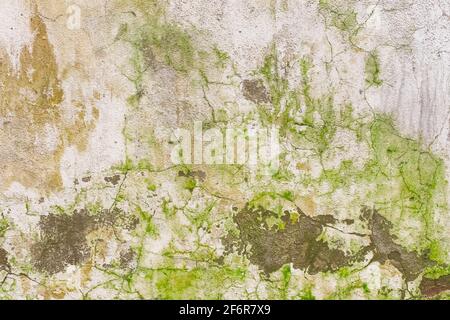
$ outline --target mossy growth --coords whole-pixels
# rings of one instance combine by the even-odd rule
[[[204,208],[197,210],[185,210],[189,212],[187,212],[187,217],[192,225],[197,229],[202,228],[206,230],[210,230],[213,222],[212,216],[214,208],[216,204],[217,203],[213,201],[209,203]]]
[[[139,50],[143,53],[147,63],[151,63],[152,55],[156,57],[162,57],[165,64],[180,72],[186,72],[190,70],[194,63],[194,50],[190,36],[178,26],[171,24],[155,22],[151,21],[140,28],[138,38],[135,44]]]
[[[138,206],[136,209],[137,216],[139,216],[145,227],[145,234],[152,238],[157,238],[159,235],[159,231],[157,227],[154,223],[153,220],[153,216],[149,213],[143,210]]]
[[[227,52],[221,50],[216,46],[213,47],[213,52],[216,58],[216,66],[222,68],[224,68],[229,60],[230,60],[230,58]]]
[[[391,119],[381,116],[372,121],[370,128],[371,146],[373,153],[372,159],[367,164],[365,168],[368,175],[372,174],[372,181],[377,181],[379,188],[378,192],[390,192],[385,195],[385,199],[394,203],[402,208],[402,213],[422,218],[426,228],[424,237],[431,236],[436,226],[433,219],[433,215],[436,210],[441,210],[447,207],[446,198],[447,182],[445,178],[445,169],[443,161],[428,151],[418,142],[408,138],[402,137],[394,125]],[[388,191],[384,186],[393,181],[398,187],[397,192]],[[427,242],[431,245],[436,242]]]
[[[355,1],[329,0],[319,0],[319,9],[329,23],[334,27],[343,32],[348,39],[353,43],[353,38],[357,35],[360,29],[360,26],[357,19],[357,14],[353,7]]]
[[[365,65],[366,83],[370,86],[378,87],[383,84],[383,80],[381,80],[380,75],[381,71],[380,70],[380,63],[378,55],[376,51],[373,51],[368,54]]]
[[[223,299],[227,286],[244,280],[246,275],[246,271],[242,269],[225,267],[222,268],[216,267],[205,268],[197,267],[192,269],[182,268],[165,268],[152,270],[148,270],[146,274],[146,279],[155,283],[156,293],[156,298],[161,299]]]
[[[421,227],[411,234],[413,240],[409,242],[409,249],[424,252],[428,251],[432,260],[439,262],[449,258],[443,256],[439,234],[443,232],[435,222],[434,216],[448,209],[446,194],[447,187],[444,162],[419,141],[404,136],[395,125],[393,119],[388,115],[381,113],[367,114],[363,116],[356,116],[351,105],[335,105],[332,94],[328,94],[318,97],[313,96],[310,75],[313,65],[310,59],[304,58],[299,61],[299,75],[302,81],[299,88],[291,87],[286,75],[280,73],[279,59],[276,50],[272,48],[259,71],[266,83],[271,97],[271,104],[260,106],[260,114],[264,121],[282,126],[283,134],[280,141],[282,146],[295,146],[299,149],[313,151],[309,160],[318,163],[322,168],[320,176],[301,181],[306,186],[319,191],[325,184],[330,187],[329,196],[339,189],[352,194],[349,190],[357,186],[360,194],[352,203],[356,209],[368,204],[376,207],[395,225],[393,229],[396,233],[412,220],[421,222]],[[323,164],[338,150],[334,139],[337,132],[350,131],[354,134],[358,144],[369,151],[363,163],[356,166],[356,159],[341,159],[339,163],[332,168],[328,168]],[[280,171],[288,170],[289,163],[281,162]],[[290,107],[289,101],[295,101],[295,107]]]
[[[288,293],[290,282],[291,282],[292,274],[291,266],[289,265],[285,265],[285,266],[281,268],[282,279],[281,290],[280,288],[281,298],[283,299],[287,299],[288,297]]]
[[[311,285],[307,285],[298,295],[298,298],[301,300],[316,300],[316,298],[314,294],[312,289],[313,289]]]
[[[144,94],[144,88],[143,83],[145,74],[161,65],[167,66],[180,73],[187,73],[194,67],[196,52],[194,48],[191,37],[188,33],[176,24],[167,22],[165,18],[166,5],[160,1],[156,0],[148,1],[138,1],[123,1],[119,5],[129,10],[132,9],[135,17],[134,21],[128,23],[124,23],[120,26],[115,39],[117,41],[123,41],[131,45],[133,52],[130,61],[133,68],[133,74],[126,77],[135,85],[135,93],[128,98],[128,104],[135,107],[138,106],[141,98]]]
[[[338,280],[338,285],[336,291],[327,299],[337,300],[353,299],[356,296],[364,296],[369,299],[370,295],[370,291],[368,285],[360,279],[353,279],[350,281],[343,281],[342,285]]]
[[[259,71],[259,73],[263,78],[268,87],[269,94],[271,99],[271,103],[262,108],[259,108],[259,115],[264,125],[271,124],[278,124],[281,130],[280,134],[284,136],[286,135],[286,129],[289,125],[291,120],[290,113],[299,109],[298,95],[288,89],[288,82],[282,75],[280,71],[281,67],[279,63],[277,50],[274,44],[271,49],[271,53],[266,56],[263,64]]]
[[[426,269],[424,273],[424,277],[432,279],[438,279],[442,277],[450,274],[450,265],[435,265],[437,266],[430,267]]]
[[[4,236],[6,232],[9,228],[10,226],[9,221],[5,218],[1,218],[0,221],[0,238],[4,237]]]

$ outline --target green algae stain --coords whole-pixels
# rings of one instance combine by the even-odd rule
[[[378,87],[382,85],[383,84],[383,80],[381,80],[380,75],[381,71],[380,70],[380,63],[378,55],[376,52],[371,52],[366,59],[365,68],[366,79],[366,83],[370,86]]]
[[[224,68],[229,60],[230,60],[230,56],[226,52],[221,50],[216,46],[213,47],[213,52],[216,58],[216,66],[222,68]]]
[[[141,219],[145,225],[145,233],[151,238],[158,238],[159,234],[159,231],[153,220],[153,216],[151,215],[147,212],[143,210],[139,207],[136,208],[137,214]]]
[[[281,268],[282,278],[281,290],[281,295],[282,299],[287,299],[288,297],[288,291],[292,276],[292,272],[291,267],[290,265],[285,265],[285,266]]]
[[[259,71],[267,86],[271,99],[271,104],[259,106],[263,121],[282,125],[285,133],[282,137],[282,145],[294,143],[298,147],[315,151],[310,161],[315,161],[321,164],[322,172],[319,178],[308,180],[308,185],[317,189],[325,183],[331,187],[330,196],[337,190],[348,190],[357,184],[365,193],[364,198],[356,198],[353,205],[357,208],[369,204],[379,207],[381,212],[393,222],[397,231],[403,228],[410,221],[421,221],[421,226],[412,235],[414,244],[408,248],[421,252],[429,252],[429,258],[440,263],[446,259],[439,235],[444,231],[434,222],[434,217],[448,208],[446,199],[447,185],[444,162],[416,140],[403,136],[389,116],[381,113],[356,117],[350,105],[336,106],[330,94],[320,97],[313,97],[310,73],[313,66],[309,58],[300,59],[299,73],[302,80],[300,88],[292,88],[288,80],[279,73],[280,65],[276,50],[273,46]],[[358,143],[368,149],[369,153],[363,166],[357,166],[352,159],[344,159],[333,169],[325,168],[322,163],[336,151],[333,139],[338,131],[349,130],[354,133]],[[378,61],[374,53],[370,64],[377,64],[372,80],[380,84]],[[288,101],[299,101],[299,107],[289,108]],[[369,184],[376,186],[368,188]]]
[[[438,279],[444,276],[450,275],[450,265],[435,265],[437,266],[430,267],[425,270],[424,277],[431,279]]]
[[[194,68],[197,53],[195,49],[190,35],[176,24],[167,22],[165,16],[166,8],[166,4],[156,1],[123,1],[118,5],[131,11],[135,18],[131,23],[123,23],[118,30],[115,40],[127,43],[132,47],[132,55],[130,59],[130,63],[133,68],[133,74],[126,77],[135,85],[135,93],[128,98],[128,104],[133,107],[139,106],[140,101],[144,93],[144,76],[148,73],[157,69],[161,65],[169,67],[179,73],[186,74]]]
[[[347,191],[356,184],[361,190],[371,183],[376,187],[367,191],[363,199],[355,199],[355,209],[365,204],[383,205],[380,210],[388,219],[397,224],[389,209],[394,207],[399,208],[404,219],[414,216],[424,224],[424,230],[418,237],[417,250],[429,250],[429,258],[436,261],[444,261],[442,244],[433,236],[436,229],[433,219],[436,210],[446,209],[446,185],[443,161],[417,141],[403,136],[388,116],[381,114],[356,117],[351,105],[336,106],[332,94],[314,97],[310,74],[314,65],[308,57],[298,60],[298,69],[301,84],[294,88],[282,71],[284,67],[274,45],[255,75],[267,91],[267,98],[256,100],[257,114],[265,125],[275,124],[281,126],[281,136],[285,145],[292,143],[301,148],[313,150],[310,160],[320,163],[323,168],[319,178],[311,178],[300,187],[308,186],[317,191],[324,183],[331,186],[330,196],[337,190]],[[197,60],[202,54],[195,50],[192,39],[184,30],[157,17],[153,17],[135,29],[125,28],[119,32],[121,38],[125,38],[132,44],[135,51],[134,62],[136,94],[130,98],[130,104],[139,104],[143,86],[143,74],[151,71],[155,64],[163,64],[184,77],[195,71],[206,87],[212,83],[206,67]],[[245,271],[227,267],[195,268],[173,267],[173,257],[181,252],[166,250],[168,261],[161,268],[147,271],[146,276],[150,286],[155,287],[157,297],[163,299],[206,298],[223,299],[225,290],[218,289],[224,282],[234,284],[245,279]],[[260,222],[265,222],[269,228],[276,227],[281,231],[285,228],[283,224],[284,206],[296,201],[295,192],[281,188],[275,193],[271,185],[266,191],[254,190],[250,203],[254,208],[270,206],[275,214],[269,217],[254,217]],[[335,151],[334,140],[338,131],[351,130],[359,142],[368,148],[369,155],[363,167],[357,167],[353,160],[342,160],[337,167],[330,169],[321,164]],[[204,209],[182,210],[191,224],[190,228],[183,228],[176,236],[185,236],[201,229],[210,230],[213,221],[211,214],[215,203],[211,202]],[[352,36],[357,34],[359,28],[354,11],[341,9],[330,13],[333,26]],[[366,60],[366,82],[371,86],[382,85],[378,56],[373,51]],[[333,298],[347,298],[356,292],[366,295],[371,294],[367,284],[359,280],[353,284],[348,284],[340,278],[341,283]],[[280,268],[279,296],[287,299],[293,282],[292,270],[288,264]],[[229,61],[230,57],[215,46],[212,50],[212,64],[217,68],[224,68]],[[216,255],[210,251],[197,249],[184,255],[189,259],[212,262]],[[280,177],[274,179],[275,183],[292,181],[298,178],[289,172],[287,160],[279,171]],[[202,188],[196,179],[185,175],[180,186],[190,192]],[[178,209],[165,199],[160,204],[165,218],[174,217]],[[134,164],[128,158],[119,170],[125,173],[134,170],[152,170],[143,165]],[[157,237],[158,231],[148,214],[144,214],[145,221],[150,221],[146,237]],[[314,299],[311,288],[307,288],[296,296],[303,299]],[[342,269],[335,274],[344,280],[351,276],[348,270]],[[442,269],[427,269],[427,274],[442,273]],[[329,1],[321,1],[324,10],[332,8]],[[149,191],[156,191],[155,185],[147,183]],[[298,217],[291,216],[291,223],[298,222]],[[240,233],[234,224],[229,230]]]
[[[435,156],[424,148],[416,141],[401,136],[390,120],[379,118],[372,122],[370,130],[371,143],[374,153],[374,158],[378,165],[382,175],[399,179],[401,180],[401,197],[410,202],[409,208],[414,212],[420,214],[429,220],[434,208],[434,200],[443,200],[440,196],[445,190],[446,184],[444,176],[444,166],[443,161]]]
[[[0,238],[2,238],[10,227],[10,224],[8,220],[4,218],[1,218],[0,221]]]
[[[172,24],[151,21],[139,28],[137,38],[134,43],[137,49],[143,53],[146,63],[150,64],[154,62],[153,59],[157,59],[159,58],[167,65],[180,72],[188,72],[192,67],[194,63],[194,50],[190,36],[184,31],[177,26]]]
[[[311,284],[308,286],[307,286],[299,293],[298,298],[301,300],[316,300],[316,298],[313,293]]]
[[[209,268],[202,268],[198,267],[193,269],[175,268],[165,268],[158,270],[149,270],[146,277],[148,281],[154,282],[157,290],[157,298],[162,299],[223,299],[226,288],[226,284],[244,281],[246,274],[245,270],[239,269],[235,269],[226,267],[222,268],[213,267]]]
[[[340,31],[348,38],[351,43],[353,43],[354,37],[359,33],[360,27],[357,18],[357,14],[353,7],[354,1],[326,0],[319,0],[319,12],[321,12],[325,18],[327,22]]]

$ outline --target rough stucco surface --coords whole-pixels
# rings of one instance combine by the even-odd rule
[[[445,0],[190,0],[38,0],[17,0],[0,2],[0,299],[448,299],[450,287],[450,218],[448,181],[450,173],[450,3]],[[203,130],[221,135],[228,127],[244,132],[243,146],[249,139],[247,127],[278,128],[278,167],[267,163],[207,164],[201,161],[173,162],[179,129],[193,131],[199,122]]]

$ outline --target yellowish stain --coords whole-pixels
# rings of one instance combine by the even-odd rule
[[[17,182],[26,187],[34,188],[44,193],[60,190],[62,186],[62,180],[59,170],[61,158],[66,147],[73,145],[80,151],[86,150],[90,131],[95,127],[99,114],[98,109],[93,107],[92,115],[88,121],[86,115],[86,108],[81,101],[71,101],[70,117],[66,116],[62,107],[64,99],[64,94],[58,74],[58,68],[53,47],[48,38],[46,25],[38,15],[34,15],[30,20],[31,31],[35,36],[34,40],[30,47],[23,48],[20,55],[20,65],[19,70],[15,71],[5,50],[0,48],[0,90],[1,94],[0,105],[0,142],[3,149],[0,177],[0,188],[7,189],[13,182]]]
[[[301,197],[301,198],[298,203],[299,205],[299,206],[304,213],[309,216],[314,216],[314,214],[316,210],[316,204],[313,197]]]

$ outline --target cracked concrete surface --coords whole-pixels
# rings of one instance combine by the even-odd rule
[[[191,0],[77,0],[71,1],[21,0],[2,2],[0,13],[0,133],[2,170],[0,174],[0,299],[449,299],[450,281],[450,218],[448,182],[450,173],[450,4],[444,0],[344,0]],[[179,144],[178,130],[192,132],[200,121],[204,132],[222,133],[231,128],[246,136],[231,149],[250,148],[248,128],[279,128],[279,166],[240,164],[173,163],[173,149]],[[223,150],[204,139],[205,150]]]

